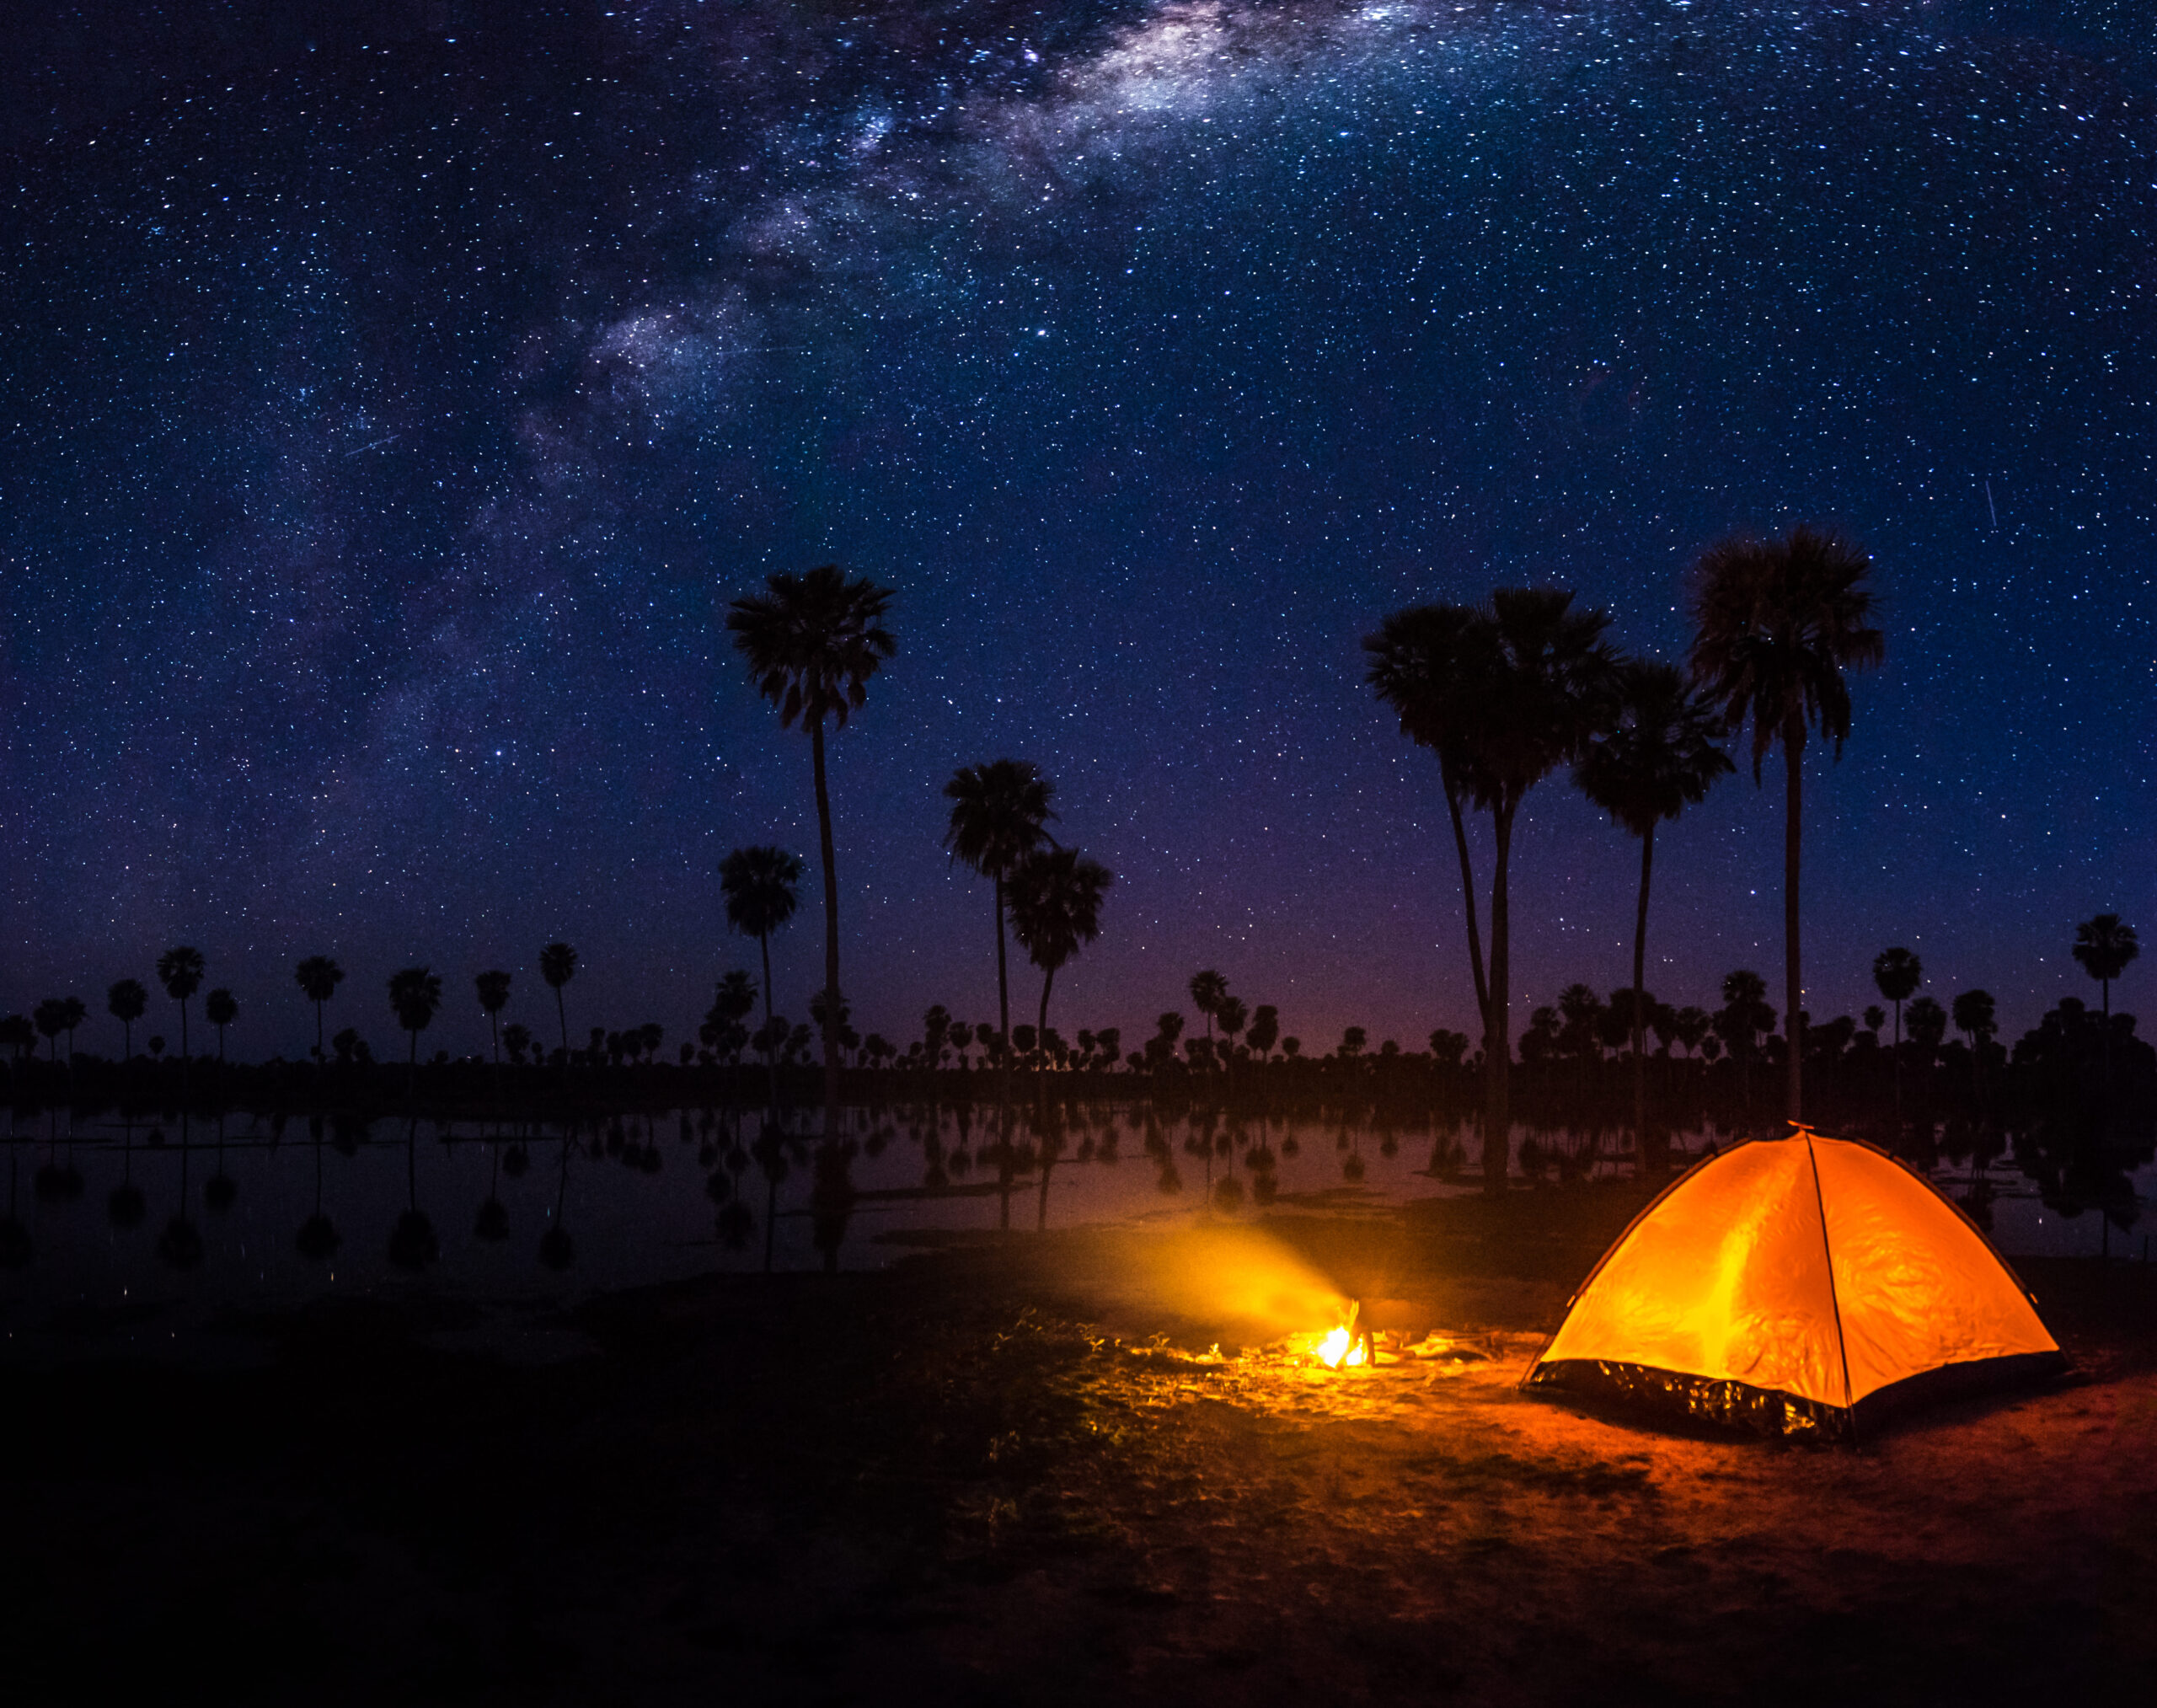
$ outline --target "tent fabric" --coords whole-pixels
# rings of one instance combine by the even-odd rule
[[[1525,1379],[1528,1386],[1654,1405],[1765,1432],[1849,1435],[1860,1414],[1957,1383],[2064,1367],[2058,1348],[2022,1288],[1980,1233],[1928,1183],[1874,1147],[1799,1131],[1789,1139],[1749,1142],[1694,1167],[1644,1212],[1603,1257]]]

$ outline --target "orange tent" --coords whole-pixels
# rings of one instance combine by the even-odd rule
[[[1876,1148],[1796,1130],[1786,1139],[1742,1143],[1689,1170],[1638,1216],[1592,1272],[1523,1381],[1528,1389],[1636,1404],[1769,1432],[1849,1437],[1860,1422],[1908,1400],[2063,1368],[2066,1362],[2021,1284],[1978,1229],[1930,1184]]]

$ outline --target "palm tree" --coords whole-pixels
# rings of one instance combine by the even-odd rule
[[[108,995],[108,1012],[124,1025],[124,1060],[132,1060],[131,1025],[147,1012],[148,992],[138,980],[126,977],[110,986]]]
[[[228,988],[218,988],[211,991],[205,999],[206,1019],[217,1028],[218,1034],[218,1059],[221,1069],[223,1064],[225,1047],[224,1029],[237,1019],[238,1010],[236,1000]]]
[[[1920,1084],[1926,1094],[1928,1143],[1931,1131],[1930,1100],[1931,1068],[1949,1025],[1948,1012],[1930,996],[1919,996],[1909,1004],[1908,1017],[1911,1041],[1919,1047],[1921,1068]]]
[[[2109,986],[2138,956],[2138,943],[2134,928],[2123,924],[2117,913],[2100,914],[2077,925],[2072,955],[2086,973],[2101,983],[2104,1025],[2101,1036],[2105,1079],[2109,1090],[2110,1072],[2110,1024]]]
[[[2101,982],[2104,1015],[2109,1026],[2109,986],[2138,956],[2138,941],[2134,927],[2124,924],[2118,915],[2106,913],[2078,924],[2072,954],[2088,975]]]
[[[1240,998],[1225,994],[1218,1004],[1212,1019],[1218,1023],[1223,1040],[1220,1054],[1225,1066],[1232,1056],[1237,1036],[1243,1031],[1250,1017],[1250,1009]]]
[[[739,934],[755,938],[760,944],[766,1030],[769,1031],[773,1014],[768,936],[792,919],[798,906],[798,885],[804,868],[801,859],[776,847],[766,845],[733,849],[720,865],[720,874],[729,926]],[[768,1065],[776,1095],[776,1063],[768,1050]]]
[[[1485,616],[1470,607],[1430,604],[1393,613],[1362,644],[1369,657],[1366,681],[1399,717],[1404,735],[1437,753],[1459,865],[1469,945],[1478,1010],[1488,1035],[1489,998],[1464,809],[1470,799],[1469,777],[1480,678],[1494,664]]]
[[[205,999],[206,1019],[217,1028],[218,1036],[217,1092],[222,1111],[222,1095],[225,1056],[225,1028],[237,1019],[238,1011],[237,1002],[229,989],[222,987],[212,989]]]
[[[757,1005],[757,985],[746,972],[733,968],[721,977],[715,987],[714,1004],[706,1016],[704,1030],[711,1034],[703,1040],[715,1049],[728,1052],[732,1061],[738,1062],[741,1045],[748,1036],[741,1023]]]
[[[70,1053],[70,1070],[72,1074],[74,1031],[88,1019],[88,1009],[81,999],[72,995],[62,999],[63,1024],[68,1036]]]
[[[475,976],[475,992],[481,1008],[490,1019],[492,1046],[495,1099],[499,1112],[500,1104],[500,1037],[499,1015],[506,1004],[511,988],[511,974],[498,969],[483,972]]]
[[[408,1104],[413,1094],[416,1072],[416,1048],[418,1034],[429,1025],[441,1006],[442,993],[442,979],[423,966],[400,970],[388,980],[388,999],[399,1025],[410,1035],[410,1051],[408,1061]]]
[[[1115,877],[1105,866],[1071,849],[1038,849],[1025,856],[1010,873],[1010,901],[1013,933],[1045,976],[1037,1017],[1037,1032],[1046,1049],[1048,1005],[1056,973],[1084,945],[1098,937],[1100,908]]]
[[[1230,997],[1225,975],[1214,969],[1204,969],[1192,975],[1187,985],[1188,994],[1206,1020],[1206,1035],[1210,1054],[1215,1020],[1219,1009]]]
[[[1660,821],[1677,819],[1685,805],[1699,803],[1716,779],[1735,768],[1718,746],[1721,723],[1707,704],[1689,695],[1681,673],[1669,664],[1631,659],[1619,667],[1619,704],[1616,726],[1591,745],[1575,767],[1575,779],[1587,798],[1641,840],[1641,863],[1634,945],[1630,1036],[1636,1154],[1646,1160],[1643,1041],[1646,1016],[1644,966],[1655,828]]]
[[[1691,674],[1734,730],[1751,722],[1753,767],[1758,785],[1767,752],[1780,743],[1785,761],[1785,951],[1786,1117],[1794,1123],[1801,1119],[1802,993],[1800,944],[1801,756],[1811,728],[1831,740],[1838,760],[1849,731],[1851,707],[1844,671],[1878,664],[1884,656],[1883,633],[1871,624],[1876,597],[1865,584],[1871,565],[1866,554],[1835,534],[1800,524],[1779,541],[1731,537],[1709,548],[1694,566],[1696,634],[1690,656]]]
[[[995,913],[1000,1032],[1008,1060],[1010,1026],[1005,930],[1006,886],[1020,860],[1050,841],[1044,826],[1057,817],[1050,806],[1055,787],[1031,763],[1006,758],[958,769],[943,788],[943,795],[952,803],[945,843],[952,858],[993,881]]]
[[[768,577],[768,592],[732,600],[725,623],[754,676],[758,693],[779,709],[783,728],[799,722],[811,737],[815,793],[818,813],[826,917],[825,988],[835,996],[841,988],[834,843],[826,768],[824,726],[827,718],[843,730],[851,712],[865,704],[867,681],[897,648],[883,622],[893,593],[862,578],[849,582],[835,563],[799,575],[781,572]],[[824,1031],[827,1138],[837,1134],[839,1041],[835,1026]]]
[[[568,943],[557,941],[546,945],[541,952],[538,963],[543,978],[556,993],[565,1071],[567,1068],[568,1051],[565,1003],[562,994],[563,989],[574,976],[578,966],[577,952]]]
[[[1905,947],[1893,946],[1881,951],[1875,959],[1872,970],[1876,989],[1894,1008],[1893,1052],[1891,1059],[1894,1116],[1898,1139],[1903,1129],[1903,1110],[1901,1093],[1901,1060],[1903,1053],[1903,1009],[1904,1002],[1916,992],[1923,980],[1921,959]]]
[[[182,1024],[182,1061],[184,1079],[190,1057],[187,1039],[187,1001],[199,988],[205,971],[204,956],[192,946],[180,945],[168,950],[158,959],[156,972],[169,996],[179,1004]]]
[[[315,1053],[319,1068],[326,1069],[327,1061],[324,1036],[324,1008],[345,976],[343,969],[335,959],[324,956],[313,956],[301,961],[295,969],[296,979],[306,999],[315,1007],[318,1022],[318,1042]]]
[[[1713,1021],[1715,1031],[1740,1061],[1745,1116],[1748,1127],[1751,1121],[1750,1071],[1758,1035],[1773,1028],[1774,1011],[1765,1002],[1765,984],[1759,974],[1749,969],[1737,969],[1726,976],[1721,988],[1724,1005]]]
[[[32,1012],[36,1031],[46,1039],[49,1047],[49,1058],[54,1065],[57,1065],[57,1039],[60,1034],[69,1030],[67,999],[50,997],[39,1001]]]
[[[1984,1091],[1983,1063],[1985,1050],[1997,1031],[1996,1002],[1991,993],[1980,988],[1956,993],[1951,1005],[1953,1024],[1969,1038],[1972,1052],[1973,1104],[1982,1111]]]
[[[1494,845],[1485,1023],[1485,1170],[1487,1191],[1502,1193],[1510,1159],[1510,924],[1508,880],[1512,831],[1526,793],[1555,769],[1574,762],[1614,715],[1616,685],[1613,656],[1602,637],[1609,620],[1607,612],[1572,609],[1573,595],[1556,590],[1503,588],[1494,591],[1489,607],[1459,624],[1449,651],[1430,656],[1426,671],[1410,659],[1398,673],[1385,629],[1365,642],[1373,656],[1372,684],[1400,713],[1404,731],[1420,743],[1435,747],[1469,800],[1492,816]]]

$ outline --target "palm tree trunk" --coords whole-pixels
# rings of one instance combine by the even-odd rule
[[[1647,1165],[1647,1137],[1645,1116],[1644,1018],[1643,1015],[1645,940],[1648,918],[1654,827],[1651,822],[1642,840],[1642,856],[1633,961],[1633,1008],[1631,1020],[1632,1079],[1635,1154],[1642,1168]]]
[[[1461,872],[1467,934],[1479,1013],[1488,1032],[1489,993],[1479,926],[1469,849],[1465,833],[1460,790],[1448,767],[1442,773]]]
[[[2101,1088],[2107,1120],[2110,1111],[2112,1082],[2110,1036],[2109,978],[2101,980],[2102,1023],[2101,1036]],[[72,1038],[71,1035],[71,1078],[72,1074]]]
[[[1902,1025],[1902,1002],[1899,998],[1895,1000],[1895,1030],[1893,1052],[1891,1062],[1896,1139],[1899,1146],[1903,1132],[1903,1108],[1900,1085],[1900,1067],[1903,1051]]]
[[[763,1004],[766,1018],[764,1034],[768,1041],[766,1049],[768,1068],[768,1103],[774,1111],[777,1106],[776,1042],[773,1039],[771,1027],[773,1015],[770,966],[768,950],[768,932],[759,934],[763,977]]]
[[[1509,917],[1507,877],[1513,807],[1502,805],[1494,811],[1495,849],[1491,916],[1491,929],[1485,1026],[1485,1105],[1483,1158],[1485,1192],[1501,1195],[1506,1191],[1510,1155],[1509,1061]]]
[[[1786,1117],[1791,1123],[1801,1122],[1801,1063],[1802,1039],[1800,915],[1801,758],[1806,731],[1801,718],[1795,717],[1786,721],[1782,735],[1786,763],[1785,883],[1785,1035],[1787,1042]]]
[[[1046,970],[1037,1020],[1037,1046],[1046,1061],[1046,1016],[1056,968],[1051,967]]]
[[[996,921],[999,1009],[999,1035],[1004,1076],[1008,1082],[1009,1070],[1010,1035],[1006,940],[1003,877],[1000,872],[993,877],[993,892]]]
[[[833,835],[827,777],[823,722],[820,715],[811,726],[815,791],[818,812],[826,918],[824,1059],[825,1063],[825,1142],[836,1143],[838,1127],[839,943]]]

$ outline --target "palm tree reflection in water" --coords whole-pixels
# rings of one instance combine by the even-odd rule
[[[200,1232],[187,1216],[190,1138],[189,1114],[184,1100],[181,1110],[181,1175],[177,1210],[161,1235],[156,1250],[160,1260],[174,1270],[189,1271],[201,1266],[204,1255],[204,1245]]]
[[[10,1099],[8,1143],[9,1165],[9,1189],[6,1218],[0,1221],[0,1269],[19,1271],[27,1268],[34,1259],[34,1245],[18,1213],[19,1169],[19,1141],[14,1130],[13,1102]]]
[[[575,1262],[575,1245],[565,1224],[566,1191],[570,1153],[576,1141],[573,1127],[565,1127],[561,1138],[557,1200],[550,1223],[542,1235],[538,1248],[539,1261],[544,1267],[557,1272],[567,1272]]]
[[[132,1114],[123,1109],[123,1181],[108,1195],[108,1217],[115,1229],[130,1230],[141,1227],[147,1216],[147,1200],[140,1189],[131,1181]]]
[[[224,1160],[225,1115],[221,1103],[217,1114],[216,1173],[204,1184],[204,1200],[206,1209],[221,1214],[230,1210],[237,1197],[236,1184],[226,1171]]]
[[[418,1207],[416,1188],[416,1115],[408,1116],[407,1146],[408,1207],[399,1217],[388,1242],[388,1257],[393,1266],[404,1270],[419,1272],[432,1264],[439,1256],[438,1240],[430,1219]]]
[[[488,1195],[476,1214],[474,1230],[476,1237],[492,1242],[506,1240],[510,1231],[507,1213],[499,1197],[499,1184],[502,1162],[502,1142],[498,1130],[489,1141],[490,1157],[490,1175]]]
[[[324,1169],[323,1161],[324,1118],[318,1114],[310,1117],[309,1127],[314,1159],[314,1206],[313,1213],[301,1226],[294,1245],[301,1256],[311,1261],[324,1261],[335,1253],[341,1239],[333,1222],[323,1212]]]

